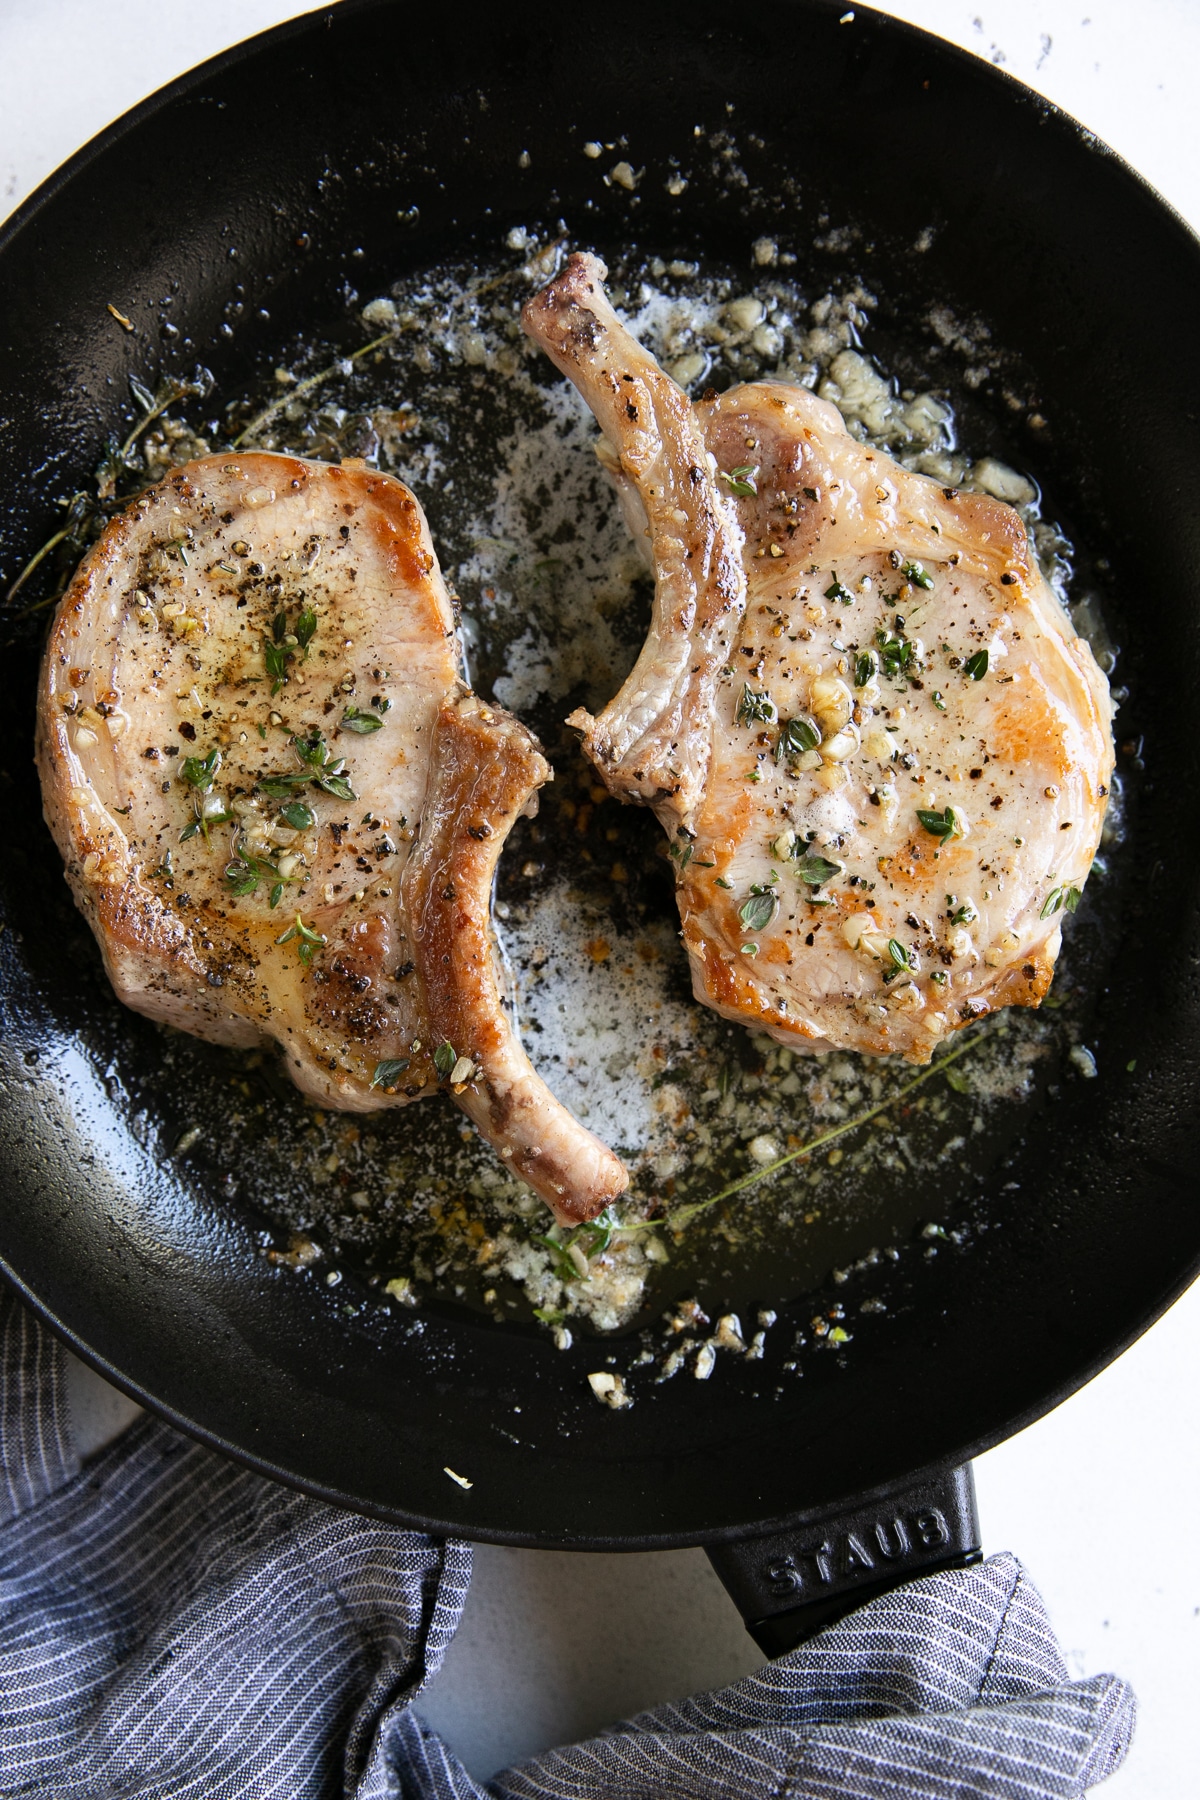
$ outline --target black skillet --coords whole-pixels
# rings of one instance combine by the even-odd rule
[[[1012,455],[1037,469],[1111,562],[1132,702],[1118,724],[1122,741],[1145,736],[1129,885],[1088,1028],[1099,1076],[1059,1081],[974,1200],[988,1227],[872,1275],[887,1312],[856,1316],[852,1343],[787,1380],[780,1368],[812,1299],[787,1309],[760,1364],[723,1359],[717,1378],[646,1386],[625,1414],[599,1407],[584,1382],[598,1346],[557,1353],[541,1333],[442,1312],[348,1317],[336,1288],[268,1266],[257,1252],[258,1219],[153,1151],[154,1130],[128,1105],[106,1043],[150,1063],[161,1040],[105,996],[43,827],[30,762],[32,651],[10,647],[1,901],[0,1157],[6,1178],[0,1249],[8,1279],[88,1361],[172,1421],[261,1470],[353,1509],[479,1538],[565,1548],[719,1545],[784,1530],[783,1549],[724,1552],[725,1571],[751,1619],[839,1583],[875,1580],[890,1551],[933,1560],[972,1549],[965,1485],[893,1502],[913,1482],[944,1472],[1045,1412],[1120,1353],[1193,1278],[1200,1258],[1193,1160],[1200,1035],[1195,889],[1200,677],[1200,344],[1188,329],[1200,280],[1198,243],[1140,179],[1068,119],[988,66],[904,25],[836,3],[579,8],[551,35],[489,15],[351,0],[255,39],[175,83],[91,143],[25,205],[0,238],[0,559],[11,580],[128,412],[128,376],[203,360],[230,394],[249,387],[302,322],[345,316],[347,286],[363,295],[533,217],[561,215],[574,239],[617,251],[629,231],[678,255],[697,245],[748,268],[752,240],[770,234],[800,250],[799,277],[814,287],[838,245],[890,302],[896,330],[927,342],[931,306],[985,322],[1001,354],[980,398],[1005,421]],[[849,1529],[807,1528],[854,1498],[888,1504]],[[600,179],[617,154],[647,171],[635,198]],[[696,150],[695,126],[737,137],[736,159]],[[682,199],[664,192],[672,157],[690,173]],[[580,153],[591,138],[621,147],[599,163]]]

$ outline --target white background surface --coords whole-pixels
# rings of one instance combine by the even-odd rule
[[[1200,1659],[1200,1289],[1194,1290],[1118,1364],[1048,1418],[975,1465],[987,1549],[1014,1548],[1041,1585],[1074,1674],[1116,1670],[1133,1681],[1140,1699],[1140,1725],[1127,1766],[1103,1789],[1109,1800],[1184,1800],[1200,1791],[1194,1733]],[[520,1754],[594,1729],[624,1712],[731,1679],[757,1665],[756,1652],[699,1551],[631,1557],[588,1557],[484,1548],[477,1552],[475,1578],[462,1628],[424,1710],[481,1776]],[[1200,120],[1194,97],[1200,62],[1200,4],[1186,0],[910,0],[883,8],[1001,65],[1073,113],[1139,168],[1197,229],[1200,225]],[[183,70],[246,35],[309,9],[264,0],[0,0],[0,217],[104,124]],[[77,1365],[72,1397],[90,1442],[109,1434],[128,1414],[128,1405]],[[1194,321],[1162,321],[1172,331]]]

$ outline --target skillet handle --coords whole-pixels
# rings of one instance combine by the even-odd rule
[[[758,1537],[746,1537],[708,1548],[709,1560],[739,1609],[754,1640],[769,1657],[781,1655],[870,1600],[919,1575],[971,1566],[982,1558],[972,1467],[968,1464],[923,1481],[876,1504],[831,1513],[805,1525]]]

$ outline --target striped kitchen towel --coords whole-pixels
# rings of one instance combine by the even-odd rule
[[[1112,1675],[1071,1682],[1039,1596],[1015,1558],[1001,1554],[973,1570],[929,1576],[876,1601],[735,1686],[641,1714],[584,1743],[547,1752],[481,1785],[419,1718],[419,1691],[437,1670],[460,1614],[470,1574],[470,1548],[342,1513],[252,1475],[148,1417],[81,1469],[72,1445],[59,1345],[13,1297],[0,1295],[0,1792],[5,1800],[578,1800],[1061,1800],[1082,1794],[1121,1764],[1132,1732],[1135,1703],[1130,1687]]]

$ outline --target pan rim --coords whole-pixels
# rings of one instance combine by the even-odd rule
[[[964,1465],[1032,1426],[1081,1390],[1121,1356],[1170,1310],[1200,1275],[1199,1256],[1184,1277],[1166,1290],[1114,1350],[1089,1359],[1045,1398],[995,1428],[978,1433],[955,1458],[931,1460],[890,1481],[855,1489],[834,1502],[766,1516],[748,1523],[691,1532],[647,1532],[636,1536],[564,1532],[552,1538],[543,1530],[524,1531],[472,1525],[426,1513],[372,1503],[293,1472],[234,1443],[155,1398],[96,1351],[40,1300],[4,1259],[0,1259],[0,1276],[35,1316],[85,1364],[145,1410],[147,1414],[251,1472],[325,1504],[400,1528],[416,1529],[440,1538],[457,1538],[500,1546],[603,1554],[707,1547],[734,1543],[805,1527],[834,1516],[854,1505],[866,1507],[884,1501],[953,1467]],[[87,1460],[86,1466],[108,1453],[109,1445]],[[140,1423],[134,1421],[113,1443],[118,1443]]]
[[[265,47],[314,30],[322,18],[328,26],[334,15],[395,9],[403,0],[327,0],[322,4],[241,40],[168,81],[104,126],[51,172],[0,224],[0,256],[42,208],[104,152],[155,113],[185,97],[192,88],[259,53]],[[1083,148],[1110,163],[1160,208],[1196,251],[1200,252],[1200,235],[1161,191],[1119,152],[1065,108],[1033,89],[1007,70],[922,27],[868,5],[855,5],[854,12],[869,20],[874,29],[935,46],[937,54],[992,83],[1019,104],[1032,108],[1071,133]],[[798,14],[804,10],[833,13],[842,0],[788,0]]]
[[[0,1263],[0,1271],[22,1298],[79,1356],[108,1380],[176,1428],[263,1475],[342,1508],[442,1534],[465,1535],[483,1542],[603,1551],[649,1549],[724,1542],[825,1516],[832,1510],[827,1505],[737,1528],[719,1527],[701,1534],[652,1533],[636,1538],[573,1537],[569,1532],[550,1543],[542,1530],[525,1533],[491,1529],[368,1504],[286,1470],[225,1439],[159,1401],[99,1355],[35,1297],[8,1263]],[[57,194],[129,131],[181,99],[209,79],[260,53],[265,46],[316,31],[336,13],[383,11],[393,7],[394,0],[342,0],[338,7],[322,6],[240,42],[172,80],[96,134],[31,194],[0,229],[0,255]],[[1191,254],[1200,253],[1200,237],[1148,180],[1071,115],[1005,72],[909,23],[863,8],[874,27],[935,44],[939,57],[969,64],[974,75],[1005,86],[1021,103],[1070,130],[1086,150],[1108,161],[1150,199],[1163,219],[1181,230]],[[964,1451],[964,1458],[978,1454],[1044,1416],[1089,1381],[1142,1335],[1190,1285],[1200,1270],[1198,1257],[1181,1278],[1170,1282],[1118,1344],[1082,1361],[1052,1392],[1001,1427],[981,1433]],[[931,1469],[909,1471],[902,1479],[847,1498],[880,1499]],[[808,0],[796,10],[833,11],[831,0]]]

